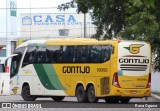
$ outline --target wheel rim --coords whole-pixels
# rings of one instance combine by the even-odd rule
[[[95,94],[94,90],[90,90],[89,93],[88,97],[89,95],[89,99],[94,99],[95,98]]]
[[[79,90],[78,93],[78,97],[81,98],[83,97],[83,93],[82,90]]]
[[[25,94],[27,97],[31,97],[30,92],[30,90],[26,90]]]

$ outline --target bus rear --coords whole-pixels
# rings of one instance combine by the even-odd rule
[[[116,91],[116,95],[118,95],[122,97],[136,98],[137,97],[146,97],[150,96],[151,75],[151,49],[150,44],[149,44],[145,42],[125,41],[119,41],[118,44],[118,71],[115,72],[113,76],[112,83],[115,89],[114,91]]]

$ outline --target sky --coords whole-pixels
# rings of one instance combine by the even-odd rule
[[[17,22],[18,28],[20,24],[19,25],[20,17],[20,13],[31,13],[29,12],[33,13],[64,13],[64,11],[62,11],[60,12],[58,9],[54,8],[46,9],[44,8],[51,7],[56,7],[61,4],[72,1],[70,0],[16,0],[17,4]],[[8,0],[0,0],[0,37],[4,37],[6,34],[6,9],[3,8],[6,8],[6,1]],[[66,10],[65,13],[76,13],[76,9],[68,9],[70,10]],[[33,8],[40,8],[40,7],[44,9],[31,9],[30,11],[30,7]],[[26,8],[24,9],[18,9],[20,8]],[[19,28],[17,29],[19,32]]]

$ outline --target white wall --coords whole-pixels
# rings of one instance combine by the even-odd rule
[[[29,38],[33,39],[38,38],[59,38],[57,37],[63,38],[63,36],[59,36],[59,29],[69,29],[69,33],[68,37],[84,37],[84,14],[68,13],[32,13],[33,14],[27,13],[29,14],[21,14],[21,18],[20,16],[21,22],[21,30],[20,37],[23,38]],[[93,21],[92,20],[89,14],[86,15],[86,20],[87,36],[89,37],[94,34],[95,34],[96,30],[95,29],[95,25],[92,24]]]
[[[156,72],[158,71],[154,72],[153,70],[151,77],[151,92],[156,93],[160,93],[160,72]]]

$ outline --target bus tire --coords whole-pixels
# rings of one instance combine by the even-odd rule
[[[123,98],[123,96],[120,100],[121,103],[129,103],[130,99],[131,98]]]
[[[87,91],[87,94],[88,100],[90,103],[94,103],[98,102],[98,99],[95,94],[95,90],[93,85],[90,85]]]
[[[66,97],[64,96],[52,96],[51,98],[55,101],[61,101]]]
[[[22,90],[22,94],[21,94],[23,99],[26,101],[34,101],[36,98],[36,96],[34,96],[30,95],[30,89],[29,85],[27,85],[23,87]]]
[[[87,96],[86,91],[85,91],[83,86],[78,86],[76,90],[76,95],[78,102],[82,103],[87,102],[88,102],[88,100]]]
[[[106,103],[119,103],[119,98],[115,97],[106,97],[105,99]]]

